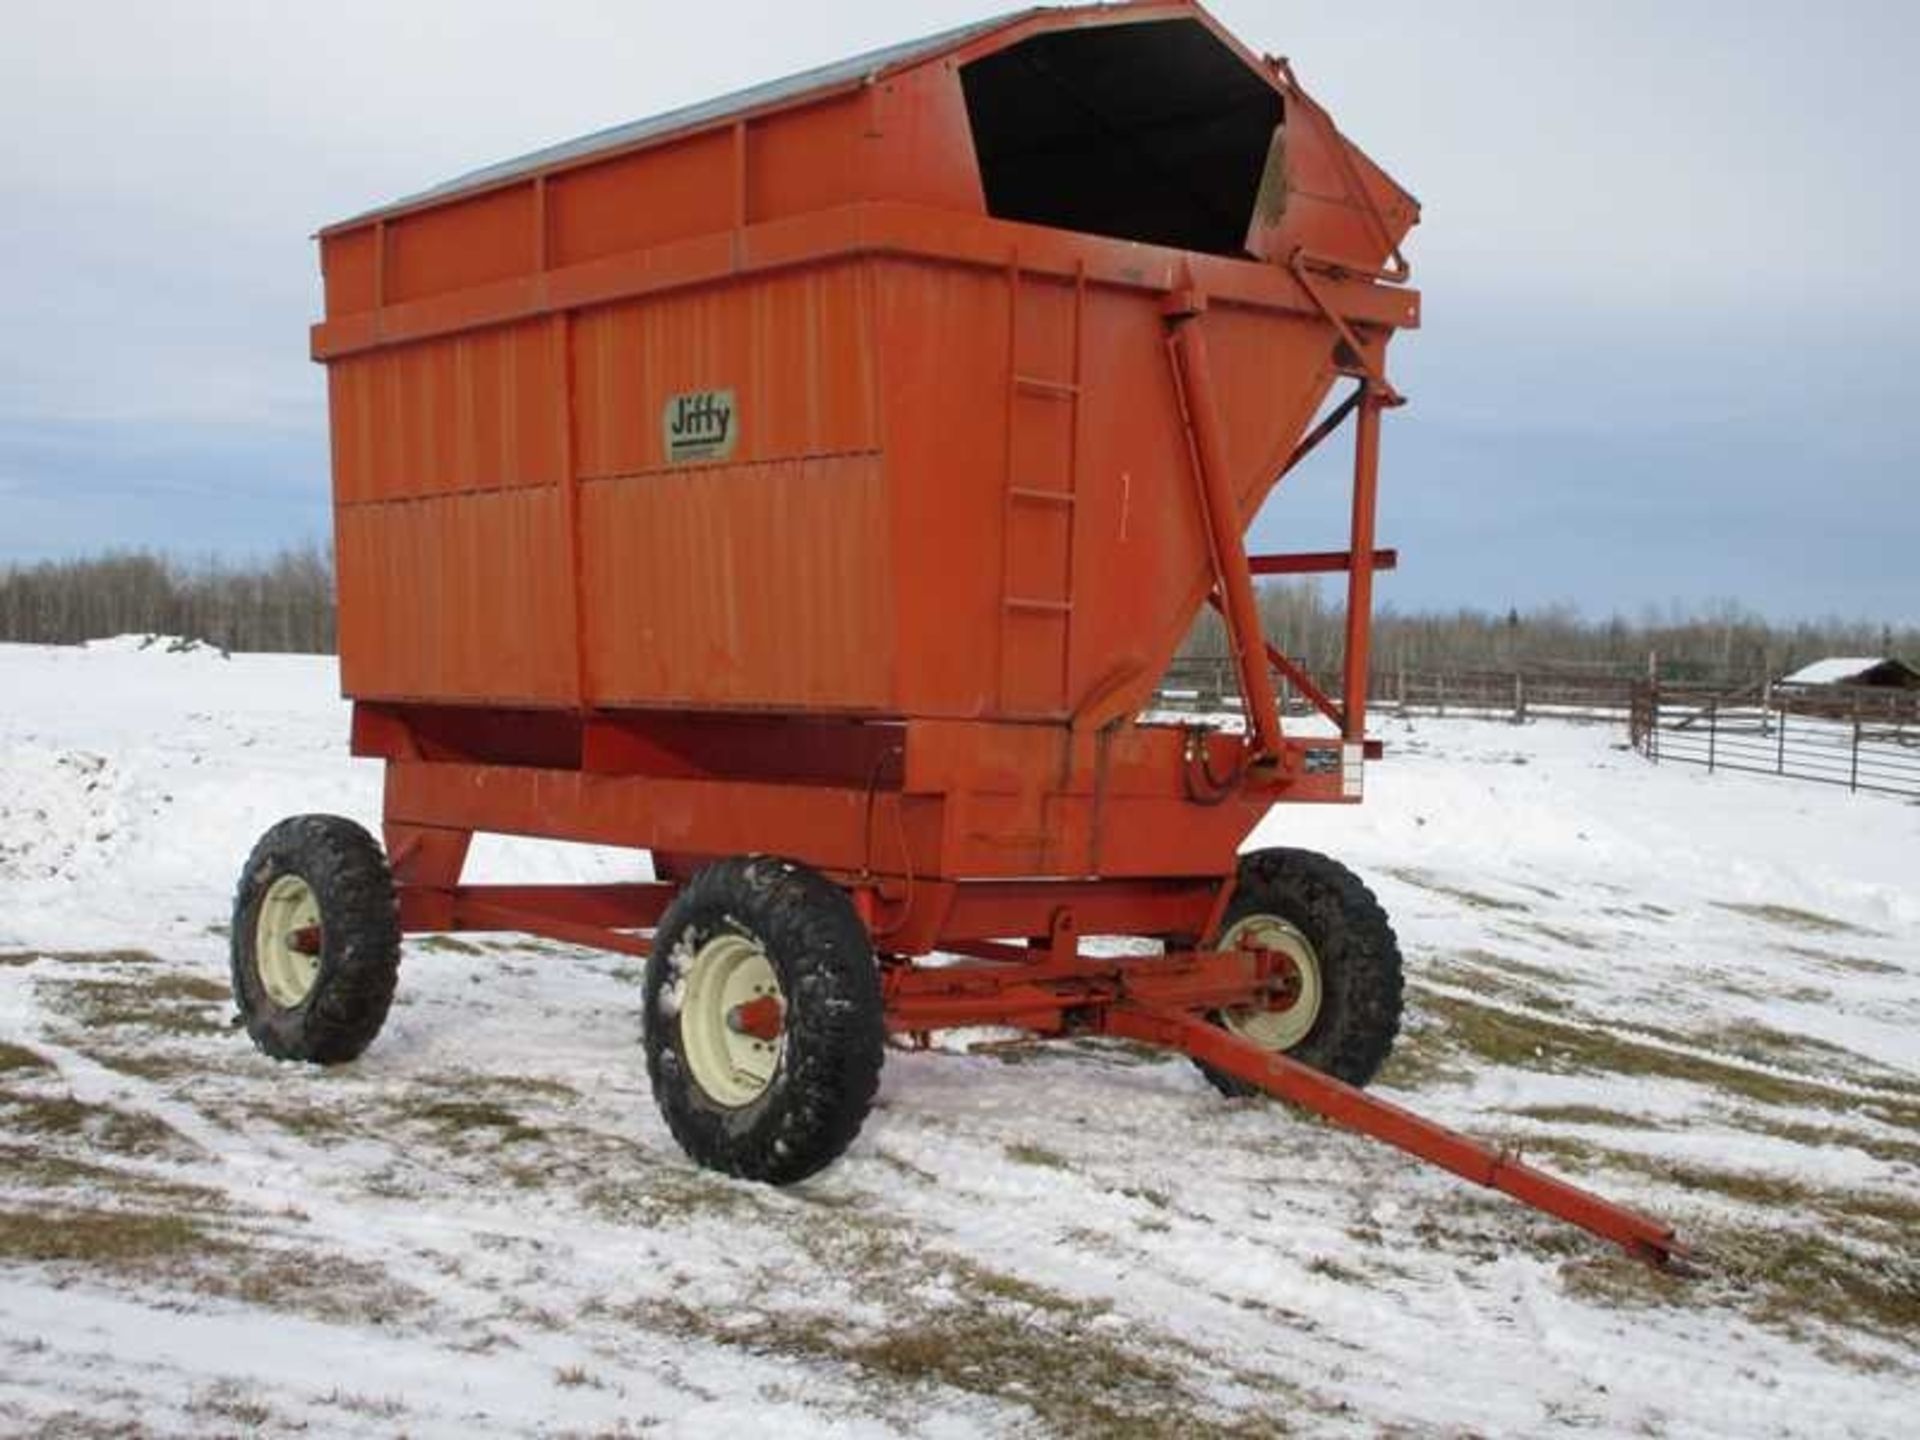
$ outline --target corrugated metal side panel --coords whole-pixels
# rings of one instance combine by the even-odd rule
[[[558,483],[561,470],[559,383],[547,321],[489,329],[347,358],[329,366],[329,381],[336,498],[342,503]]]
[[[587,483],[582,490],[582,516],[587,668],[595,703],[885,712],[891,705],[893,560],[887,542],[887,494],[878,455],[846,455],[677,471]]]
[[[873,350],[866,334],[870,307],[860,265],[841,264],[666,295],[583,313],[574,323],[575,418],[578,471],[585,478],[626,474],[663,467],[662,412],[672,395],[710,388],[731,388],[738,402],[740,435],[734,463],[869,450],[878,446]]]
[[[570,576],[567,568],[561,493],[556,487],[444,496],[398,503],[347,505],[337,511],[339,630],[343,690],[351,696],[549,704],[569,702],[573,685]]]

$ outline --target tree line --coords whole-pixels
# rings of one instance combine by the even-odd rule
[[[332,558],[329,551],[317,544],[287,549],[263,561],[239,564],[212,558],[192,564],[141,551],[13,566],[0,573],[0,641],[66,645],[123,634],[169,635],[202,641],[229,651],[331,653],[336,641]]]
[[[1652,665],[1668,680],[1744,683],[1777,675],[1827,655],[1894,655],[1920,660],[1920,629],[1835,619],[1773,624],[1731,601],[1692,612],[1676,607],[1629,617],[1586,618],[1568,604],[1522,610],[1405,611],[1383,606],[1375,617],[1372,651],[1375,674],[1558,671],[1596,675],[1645,675]],[[18,566],[0,572],[0,641],[65,644],[129,633],[182,636],[233,651],[331,653],[336,643],[332,555],[326,547],[310,543],[249,564],[210,559],[190,564],[141,550]],[[1259,598],[1265,633],[1277,648],[1323,676],[1337,673],[1344,644],[1344,613],[1333,588],[1306,581],[1275,581],[1262,585]],[[1184,657],[1209,658],[1226,655],[1224,627],[1212,610],[1204,610],[1180,650]]]
[[[1811,661],[1829,656],[1895,656],[1920,662],[1920,628],[1838,618],[1773,623],[1733,601],[1723,601],[1695,610],[1650,608],[1636,617],[1587,618],[1571,605],[1497,611],[1474,609],[1407,611],[1384,605],[1375,612],[1370,659],[1376,682],[1399,673],[1559,673],[1600,677],[1655,676],[1663,680],[1738,685],[1777,677]],[[1275,647],[1322,677],[1337,676],[1344,651],[1345,606],[1312,580],[1263,584],[1259,597],[1264,631]],[[1225,628],[1216,612],[1204,609],[1181,649],[1182,657],[1213,658],[1227,655]]]

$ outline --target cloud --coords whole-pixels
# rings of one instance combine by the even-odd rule
[[[1910,400],[1920,275],[1906,254],[1916,218],[1905,110],[1917,12],[1896,0],[1851,0],[1810,21],[1804,5],[1777,0],[1571,5],[1217,1],[1218,15],[1254,48],[1287,54],[1351,133],[1423,198],[1426,221],[1410,243],[1429,328],[1396,344],[1400,378],[1416,402],[1389,424],[1387,509],[1410,553],[1401,591],[1441,602],[1505,603],[1505,592],[1570,594],[1599,609],[1739,579],[1757,603],[1849,610],[1913,604],[1882,558],[1892,544],[1920,551],[1920,523],[1903,500],[1920,452]],[[17,8],[0,55],[0,188],[0,465],[13,482],[0,515],[0,557],[132,543],[264,549],[325,527],[324,385],[306,350],[320,295],[310,232],[323,222],[536,146],[981,15],[977,0],[756,5],[716,0],[695,10],[621,0],[339,0],[327,6],[122,2]],[[1300,524],[1338,529],[1337,472],[1314,471]],[[1811,512],[1821,515],[1826,547],[1810,562],[1802,543]],[[1276,508],[1261,526],[1290,534],[1294,513]]]

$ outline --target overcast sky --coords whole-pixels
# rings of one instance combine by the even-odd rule
[[[1575,603],[1591,614],[1733,600],[1772,616],[1831,615],[1920,623],[1920,346],[1912,103],[1920,7],[1907,0],[1835,0],[1821,7],[1756,0],[1455,0],[1220,0],[1215,12],[1252,48],[1285,54],[1356,139],[1423,200],[1425,220],[1410,242],[1427,328],[1397,342],[1396,376],[1414,403],[1388,420],[1381,538],[1404,553],[1381,598],[1409,606]],[[991,13],[996,1],[664,4],[646,0],[330,0],[330,4],[6,0],[0,89],[0,562],[134,546],[241,557],[327,531],[324,377],[305,357],[320,294],[310,233],[320,224],[526,149]],[[1258,540],[1302,549],[1337,540],[1341,477],[1321,467],[1261,517]]]

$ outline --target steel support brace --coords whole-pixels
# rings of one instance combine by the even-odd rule
[[[1344,676],[1342,696],[1342,737],[1349,745],[1364,742],[1369,673],[1380,424],[1382,410],[1392,402],[1369,381],[1357,413],[1351,523],[1351,563],[1348,572]]]
[[[960,1027],[1011,1026],[1059,1035],[1123,1000],[1154,1007],[1207,1011],[1270,1003],[1281,980],[1281,960],[1265,951],[1177,951],[1151,956],[1095,957],[1049,949],[1050,942],[1040,942],[1038,948],[972,944],[953,947],[991,962],[932,967],[902,966],[888,970],[882,983],[889,1029],[900,1033]]]
[[[454,886],[401,885],[398,889],[402,933],[479,931],[521,932],[576,945],[639,956],[650,953],[651,941],[630,931],[653,929],[678,888],[668,882],[594,885],[488,885]]]
[[[1225,440],[1217,409],[1208,353],[1195,310],[1177,309],[1168,315],[1170,350],[1179,384],[1181,405],[1189,432],[1199,501],[1207,531],[1214,574],[1252,738],[1250,758],[1256,763],[1277,761],[1283,750],[1277,698],[1269,668],[1249,562],[1242,540],[1243,521],[1228,475]]]
[[[1134,1003],[1120,1003],[1103,1012],[1096,1027],[1104,1033],[1177,1050],[1350,1129],[1382,1141],[1485,1187],[1493,1188],[1621,1246],[1637,1258],[1662,1267],[1686,1254],[1671,1228],[1657,1220],[1612,1203],[1536,1169],[1518,1159],[1368,1094],[1278,1053],[1269,1052],[1191,1014]]]

